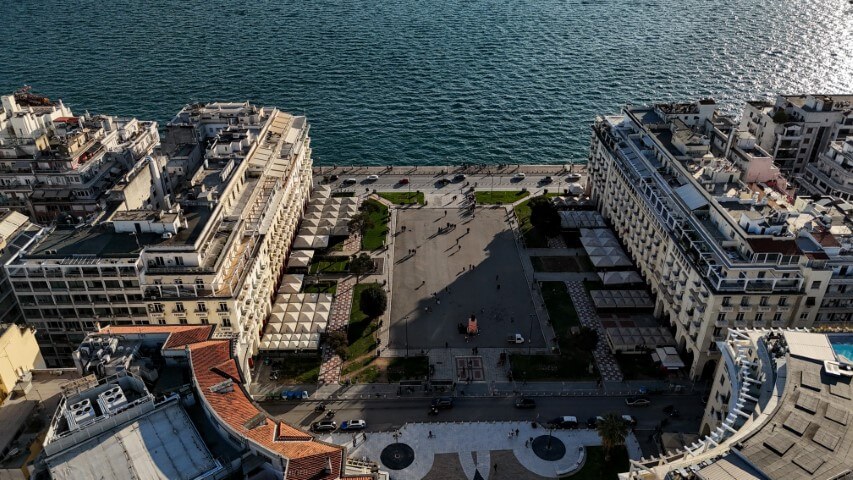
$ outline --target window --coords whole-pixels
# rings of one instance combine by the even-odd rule
[[[773,318],[773,322],[777,322],[781,321],[782,317],[782,314],[780,313],[775,313]]]
[[[762,321],[763,319],[763,313],[758,313],[755,315],[754,322],[756,322],[757,323]]]
[[[207,312],[207,308],[206,303],[202,302],[198,302],[197,305],[197,311],[200,312]]]
[[[222,326],[225,327],[231,327],[231,324],[230,319],[226,318],[223,318],[221,322]]]
[[[188,322],[186,317],[182,317],[180,318],[179,319],[179,323],[182,325],[187,325]]]
[[[738,313],[737,313],[735,321],[738,322],[742,322],[744,319],[744,313],[740,312]]]
[[[778,304],[779,306],[783,306],[787,305],[787,302],[788,298],[783,296],[779,298],[779,302]]]
[[[719,313],[717,319],[718,322],[725,322],[726,320],[726,313]]]
[[[209,323],[209,321],[207,317],[202,317],[201,320],[201,324],[206,325],[210,324]]]
[[[228,304],[224,302],[220,302],[217,311],[220,312],[228,312]]]
[[[166,322],[165,318],[159,318],[158,320],[158,324],[161,325],[166,325]]]
[[[724,306],[730,306],[731,302],[731,297],[725,296],[727,297],[723,297],[722,304]]]
[[[802,320],[806,320],[808,317],[808,312],[805,312],[800,314],[800,319]]]
[[[749,298],[750,297],[742,297],[740,304],[742,306],[747,307],[750,305]]]
[[[175,257],[175,261],[176,265],[181,266],[185,265],[184,264],[184,259],[181,257]]]
[[[821,285],[821,281],[813,281],[810,288],[814,290],[816,289],[820,289]]]
[[[762,296],[760,300],[760,306],[768,306],[769,298],[765,296]]]
[[[164,305],[159,303],[154,303],[149,306],[149,310],[152,312],[157,313],[163,313],[164,309]]]
[[[175,305],[175,311],[178,312],[185,312],[185,308],[183,303],[181,302],[177,302]]]

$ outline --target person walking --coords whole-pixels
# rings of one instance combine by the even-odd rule
[[[515,431],[515,435],[518,436],[519,436],[520,431],[518,430],[520,429],[516,429]]]

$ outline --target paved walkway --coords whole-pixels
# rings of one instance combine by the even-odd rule
[[[582,255],[586,256],[585,250],[581,248],[569,248],[565,247],[565,243],[563,243],[563,247],[547,248],[527,248],[526,253],[531,256],[575,256]]]
[[[538,457],[529,446],[529,439],[549,434],[545,428],[533,428],[530,422],[475,422],[443,423],[415,423],[403,425],[395,439],[394,432],[380,432],[368,433],[365,440],[360,434],[356,434],[354,443],[352,434],[336,433],[319,436],[320,440],[347,446],[349,457],[375,462],[396,480],[445,479],[465,478],[473,480],[478,473],[484,480],[556,478],[558,471],[570,471],[581,466],[578,461],[584,453],[583,446],[597,446],[601,444],[598,434],[593,430],[555,430],[552,435],[566,446],[566,455],[555,461],[546,461]],[[410,446],[414,452],[414,460],[408,467],[398,470],[392,470],[382,463],[381,454],[385,447],[399,442]],[[635,437],[631,433],[626,440],[629,456],[635,459],[641,458],[641,451]]]
[[[539,282],[546,281],[580,282],[582,283],[584,280],[597,281],[601,280],[596,272],[535,272],[534,275],[535,280]]]
[[[611,381],[620,382],[624,379],[615,358],[610,351],[605,338],[604,331],[599,318],[589,296],[585,290],[582,281],[567,281],[566,285],[579,318],[582,325],[594,329],[598,332],[599,341],[593,354],[600,373],[604,381]]]
[[[352,305],[353,289],[356,283],[354,277],[348,276],[338,282],[336,295],[331,308],[329,319],[328,332],[339,331],[346,331]],[[340,380],[340,375],[341,367],[343,363],[342,359],[325,345],[322,350],[322,359],[319,376],[319,385],[337,384]]]

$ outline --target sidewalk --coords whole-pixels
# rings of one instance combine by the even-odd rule
[[[448,478],[448,472],[464,472],[464,477],[470,479],[480,478],[496,480],[508,478],[555,478],[559,475],[576,471],[583,467],[585,447],[602,445],[597,431],[587,429],[571,430],[553,430],[552,445],[564,447],[564,453],[555,461],[540,459],[528,440],[539,438],[543,445],[549,434],[548,430],[532,426],[530,422],[437,422],[405,424],[395,431],[358,434],[336,433],[319,436],[320,440],[346,446],[351,458],[378,463],[381,470],[391,473],[395,480],[419,480],[423,478]],[[639,459],[641,455],[638,442],[632,433],[625,439],[630,458]],[[410,457],[403,459],[390,455],[394,451],[409,451]]]

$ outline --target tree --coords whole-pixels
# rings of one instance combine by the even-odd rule
[[[555,205],[547,197],[539,196],[530,200],[528,204],[531,210],[530,223],[545,235],[551,237],[558,235],[560,231],[560,216]]]
[[[348,342],[346,333],[339,331],[334,331],[329,333],[326,340],[327,345],[340,357],[345,360],[348,355]]]
[[[363,234],[369,229],[374,226],[374,222],[367,213],[362,212],[356,214],[352,217],[348,223],[348,229],[350,233],[355,233],[357,232]]]
[[[383,314],[387,307],[387,295],[384,289],[378,284],[372,284],[362,291],[359,301],[359,306],[362,312],[372,319]]]
[[[357,276],[357,283],[359,282],[362,275],[372,272],[375,268],[374,261],[367,253],[360,253],[362,254],[352,256],[349,266],[349,271]]]
[[[567,344],[570,349],[591,352],[596,348],[599,339],[597,331],[588,327],[584,326],[580,328],[578,333],[570,336],[569,335]]]
[[[628,432],[628,427],[625,421],[619,415],[611,413],[604,416],[602,420],[597,423],[597,431],[602,441],[602,446],[605,452],[605,462],[610,460],[611,450],[615,447],[623,444]]]

